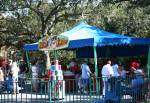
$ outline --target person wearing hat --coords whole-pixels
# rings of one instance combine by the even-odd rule
[[[140,74],[144,76],[144,72],[143,71],[140,67],[140,63],[136,61],[135,61],[131,63],[131,67],[130,67],[132,72],[136,74],[140,72]]]
[[[125,94],[133,96],[132,97],[132,103],[141,103],[141,99],[143,98],[141,98],[143,93],[142,88],[144,87],[144,83],[145,83],[144,79],[142,75],[142,72],[140,71],[135,71],[134,73],[134,77],[131,81],[131,84],[128,86],[124,87],[125,91],[126,91]]]
[[[133,97],[133,101],[136,101],[136,103],[141,103],[140,100],[141,102],[140,98],[141,100],[141,92],[142,94],[141,90],[142,91],[141,87],[142,87],[143,84],[144,86],[144,81],[143,72],[141,70],[137,70],[133,73],[135,74],[135,78],[131,81],[131,87],[133,90],[132,91]]]

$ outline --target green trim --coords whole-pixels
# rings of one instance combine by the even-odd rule
[[[96,82],[96,92],[98,93],[99,92],[98,89],[99,85],[98,87],[98,79],[97,81],[98,76],[98,72],[97,59],[97,53],[95,45],[93,48],[94,52],[94,58],[95,70]]]
[[[26,51],[26,55],[27,65],[29,69],[29,79],[31,76],[31,67],[29,55],[28,51]]]

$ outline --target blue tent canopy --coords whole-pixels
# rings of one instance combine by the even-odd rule
[[[115,55],[121,56],[140,55],[147,54],[148,52],[148,46],[150,43],[150,39],[148,38],[138,38],[125,36],[108,32],[105,31],[98,28],[94,26],[89,25],[83,22],[80,23],[80,24],[69,30],[59,35],[67,36],[69,39],[69,45],[68,49],[77,49],[77,56],[80,57],[93,57],[93,49],[91,49],[92,46],[96,47],[98,57],[105,56],[109,54],[109,56],[117,56]],[[25,50],[38,50],[38,44],[36,43],[34,44],[26,44],[24,47]],[[87,51],[88,49],[88,53]]]
[[[80,24],[70,30],[63,33],[61,35],[67,36],[68,37],[70,41],[68,49],[69,48],[79,48],[87,46],[94,46],[98,47],[107,46],[113,46],[117,45],[115,46],[122,45],[149,45],[150,43],[150,39],[142,38],[138,38],[125,36],[121,35],[108,32],[105,31],[98,28],[94,26],[89,25],[85,23],[81,22]]]
[[[23,48],[25,51],[35,51],[39,50],[38,45],[38,43],[34,43],[30,44],[25,44]]]

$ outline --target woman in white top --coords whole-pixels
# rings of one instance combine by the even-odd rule
[[[37,92],[38,88],[38,74],[39,70],[38,65],[38,61],[36,60],[35,59],[32,63],[32,69],[31,67],[32,73],[32,81],[33,87],[33,91]]]
[[[18,79],[19,68],[16,61],[14,60],[12,64],[11,70],[13,82],[13,88],[14,94],[19,93]]]

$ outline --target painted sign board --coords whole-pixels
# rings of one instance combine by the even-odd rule
[[[60,35],[58,36],[46,36],[43,38],[39,40],[38,45],[40,50],[56,50],[60,49],[67,48],[69,43],[68,37]]]

